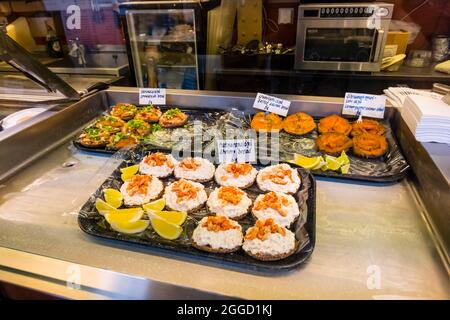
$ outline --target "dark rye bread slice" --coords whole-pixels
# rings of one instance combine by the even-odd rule
[[[298,250],[299,244],[298,240],[297,242],[296,240],[294,248],[288,252],[280,254],[274,255],[272,255],[264,253],[260,253],[254,254],[250,252],[243,249],[246,254],[258,260],[265,261],[274,261],[284,259],[290,256],[295,253]]]
[[[230,253],[238,251],[241,247],[242,246],[238,246],[234,248],[230,249],[214,249],[212,248],[208,245],[201,245],[197,244],[192,238],[191,245],[194,247],[200,250],[212,253]]]

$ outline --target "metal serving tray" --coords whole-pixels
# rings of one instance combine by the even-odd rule
[[[299,266],[309,258],[313,251],[315,243],[315,233],[316,187],[314,178],[310,173],[301,168],[297,168],[302,178],[302,184],[299,191],[295,196],[297,202],[303,203],[299,206],[301,214],[291,228],[299,242],[299,247],[294,254],[284,259],[276,261],[260,261],[247,255],[241,250],[233,253],[223,254],[208,253],[197,249],[191,246],[190,239],[193,231],[201,218],[211,214],[206,206],[194,214],[189,215],[183,226],[183,234],[176,240],[166,240],[162,238],[150,227],[142,233],[135,235],[122,234],[111,229],[103,216],[99,214],[95,207],[95,200],[102,197],[102,190],[106,188],[119,189],[122,183],[120,168],[139,163],[148,152],[160,151],[168,153],[171,151],[158,149],[137,148],[136,150],[130,151],[126,159],[99,188],[82,207],[78,216],[79,227],[85,232],[94,236],[128,242],[143,245],[152,250],[158,250],[165,249],[176,257],[187,255],[200,259],[199,261],[208,260],[216,262],[220,265],[228,264],[250,270],[261,271],[279,271],[291,269]],[[243,232],[257,221],[249,214],[239,222],[243,228]],[[260,194],[264,193],[255,185],[246,190],[249,197],[253,200]],[[219,185],[214,180],[203,184],[208,194]],[[165,186],[176,180],[173,176],[162,180]],[[260,163],[254,166],[258,169],[263,167]]]

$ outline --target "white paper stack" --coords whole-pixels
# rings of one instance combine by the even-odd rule
[[[437,100],[432,98],[423,96],[411,95],[406,98],[401,111],[402,117],[418,141],[423,142],[433,142],[450,144],[450,106],[441,100]]]
[[[390,88],[383,90],[387,97],[387,100],[395,107],[399,108],[403,105],[405,100],[407,96],[415,95],[424,96],[440,100],[442,99],[443,95],[434,92],[423,90],[419,90],[406,87],[388,87]]]

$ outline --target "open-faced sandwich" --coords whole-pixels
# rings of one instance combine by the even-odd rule
[[[349,122],[345,119],[337,115],[331,115],[324,118],[320,119],[318,127],[319,132],[323,134],[324,133],[340,133],[348,136],[352,129],[352,127]]]
[[[139,142],[138,138],[135,137],[131,135],[125,134],[121,132],[118,132],[110,137],[109,141],[108,148],[113,149],[120,149],[130,147],[132,147],[138,144]]]
[[[182,126],[186,124],[188,119],[188,115],[184,113],[178,108],[172,108],[163,113],[163,114],[159,119],[159,124],[164,128],[171,128],[178,127]]]
[[[286,194],[278,192],[270,192],[258,196],[255,201],[252,210],[252,214],[258,219],[264,219],[271,218],[278,224],[282,226],[289,227],[295,220],[300,214],[299,206],[295,200],[293,196]]]
[[[359,135],[358,135],[353,138],[353,153],[358,156],[366,158],[374,158],[379,157],[385,154],[388,150],[388,143],[385,137],[382,135],[364,133]]]
[[[301,183],[301,179],[298,173],[298,171],[292,168],[288,164],[282,163],[284,164],[272,165],[260,170],[258,174],[256,179],[258,187],[263,191],[271,191],[287,193],[295,193],[299,188]]]
[[[214,176],[215,168],[213,164],[209,160],[198,157],[189,157],[185,158],[176,164],[174,172],[176,178],[181,178],[199,182],[206,182],[211,180]]]
[[[378,135],[384,135],[385,131],[385,129],[383,125],[377,121],[376,120],[366,119],[362,119],[362,121],[357,121],[353,122],[352,127],[351,135],[354,137],[364,133],[366,133]]]
[[[316,143],[318,150],[327,154],[335,156],[339,155],[342,151],[346,151],[352,147],[352,140],[346,135],[341,133],[331,132],[322,134],[317,138]]]
[[[128,121],[122,129],[123,134],[127,134],[139,137],[143,137],[147,135],[151,132],[151,126],[146,122],[142,120],[137,120],[133,119],[133,120]]]
[[[110,131],[93,127],[89,127],[91,128],[86,128],[81,134],[79,137],[78,141],[81,145],[85,147],[92,148],[105,147],[108,143],[111,133]]]
[[[111,115],[119,118],[125,121],[127,121],[133,119],[137,111],[137,107],[135,105],[127,103],[118,103],[113,107],[111,111]]]
[[[157,178],[152,176],[146,175],[134,175],[131,179],[127,181],[121,186],[120,191],[123,196],[125,206],[140,206],[158,198],[161,196],[164,189],[163,183]]]
[[[311,116],[303,112],[299,112],[294,114],[290,115],[283,120],[283,129],[287,132],[291,134],[298,135],[303,135],[313,131],[316,127],[314,120]]]
[[[192,245],[197,248],[208,252],[219,253],[227,253],[236,251],[240,249],[243,240],[242,227],[236,222],[224,216],[210,216],[202,218],[198,224],[192,235]]]
[[[244,191],[236,187],[230,186],[221,186],[223,187],[216,188],[210,195],[208,199],[207,204],[209,211],[217,215],[224,216],[235,220],[239,220],[245,217],[249,211],[252,202],[251,200]]]
[[[141,173],[151,175],[160,178],[164,178],[169,176],[173,173],[175,166],[177,162],[172,155],[159,152],[155,152],[157,153],[152,153],[146,156],[141,162],[139,166],[139,170]]]
[[[254,182],[256,178],[258,172],[251,164],[247,163],[237,163],[234,162],[230,163],[222,164],[217,167],[215,174],[215,179],[218,184],[224,186],[232,186],[245,189],[251,186]]]
[[[112,116],[110,116],[106,115],[99,118],[95,123],[95,127],[100,129],[107,128],[113,128],[109,131],[116,132],[120,132],[122,128],[125,124],[125,122],[119,118]]]
[[[246,253],[256,259],[264,261],[273,261],[283,259],[291,255],[297,250],[298,242],[296,241],[294,233],[287,229],[275,223],[274,220],[269,218],[270,219],[257,220],[254,226],[248,229],[244,238],[243,249]]]
[[[138,108],[135,117],[136,120],[142,120],[150,123],[154,123],[158,122],[160,117],[162,116],[162,112],[159,108],[152,105],[148,105],[150,106],[146,106]]]
[[[171,210],[178,211],[184,211],[188,213],[194,212],[203,207],[208,198],[203,185],[195,182],[181,179],[174,182],[167,186],[165,190],[164,197],[166,203],[166,207]]]
[[[254,115],[252,120],[251,123],[251,128],[255,129],[257,131],[280,131],[283,127],[282,119],[281,117],[274,113],[270,113],[266,115],[264,112],[259,112]]]

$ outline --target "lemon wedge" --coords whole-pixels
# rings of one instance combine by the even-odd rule
[[[144,210],[140,208],[131,208],[127,209],[118,209],[112,210],[105,214],[106,219],[109,224],[116,223],[135,222],[141,219],[144,214]]]
[[[333,156],[326,155],[325,158],[326,163],[326,167],[330,170],[334,171],[338,170],[341,166],[341,165],[337,159],[336,157],[331,157]]]
[[[345,165],[341,166],[340,170],[342,174],[346,174],[348,173],[350,168],[350,164],[343,164]]]
[[[165,200],[162,198],[144,205],[143,206],[144,210],[147,211],[161,211],[164,209],[165,205]]]
[[[341,155],[337,158],[337,160],[341,165],[342,166],[350,163],[350,161],[346,153],[344,152],[346,151],[342,151]]]
[[[106,202],[110,205],[115,208],[119,208],[122,204],[123,198],[122,194],[117,190],[108,188],[103,190]]]
[[[116,210],[116,208],[115,208],[101,199],[96,199],[95,206],[98,211],[101,215],[105,215],[106,214],[112,210]]]
[[[152,211],[153,215],[158,216],[158,217],[163,219],[168,222],[172,223],[176,225],[182,225],[185,221],[187,217],[187,213],[182,211]]]
[[[294,159],[294,163],[306,169],[311,169],[319,165],[322,161],[322,157],[307,157],[302,155],[296,154]]]
[[[177,239],[181,234],[183,230],[183,228],[178,225],[168,222],[166,220],[156,217],[152,217],[150,220],[153,228],[159,236],[166,239],[171,240]]]
[[[131,166],[120,169],[121,173],[121,179],[125,182],[131,179],[139,170],[139,165],[134,165],[132,166]]]
[[[149,227],[150,221],[148,220],[137,220],[139,221],[131,222],[112,222],[111,225],[112,229],[121,233],[128,234],[133,234],[140,233],[144,231]]]
[[[121,173],[129,175],[134,175],[138,172],[139,168],[139,165],[132,165],[134,166],[125,167],[121,169],[120,168]]]

